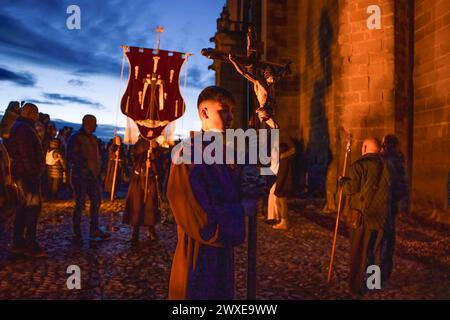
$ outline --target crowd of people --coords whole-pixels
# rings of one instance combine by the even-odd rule
[[[117,135],[106,144],[94,135],[98,123],[94,115],[83,116],[81,128],[75,131],[72,127],[64,126],[58,130],[47,114],[40,113],[37,106],[31,103],[21,103],[12,100],[7,108],[0,124],[0,207],[15,209],[15,214],[11,254],[37,258],[47,257],[45,251],[36,241],[36,228],[43,200],[65,200],[73,198],[76,202],[73,214],[73,240],[82,240],[81,218],[87,197],[90,201],[90,226],[89,235],[91,239],[107,239],[110,235],[99,227],[98,215],[103,193],[113,200],[127,181],[131,181],[131,187],[128,193],[127,208],[124,222],[135,226],[132,241],[138,242],[139,225],[149,226],[148,239],[156,239],[156,235],[152,226],[159,221],[159,209],[155,201],[153,211],[149,213],[141,208],[142,197],[131,196],[143,185],[135,182],[135,172],[146,170],[146,161],[149,142],[141,138],[135,146],[125,146]],[[148,173],[150,183],[147,182],[149,198],[154,197],[157,183],[159,191],[164,190],[164,180],[168,178],[161,170],[163,164],[167,165],[166,157],[159,149],[160,145],[154,145],[152,167]],[[156,169],[161,179],[155,180]]]
[[[37,118],[33,126],[42,149],[45,167],[41,183],[42,192],[45,199],[58,199],[61,192],[70,187],[68,179],[65,157],[65,153],[67,142],[73,131],[73,127],[64,126],[58,130],[55,125],[51,120],[48,114],[38,113]],[[11,130],[16,121],[22,122],[21,115],[21,104],[17,101],[11,101],[6,109],[5,113],[0,124],[0,131],[1,137],[6,148],[8,148],[8,143],[14,143],[14,139],[10,139]],[[25,134],[31,133],[26,130]]]
[[[282,142],[279,146],[280,160],[275,170],[276,181],[266,185],[267,195],[263,191],[255,197],[256,182],[254,178],[256,166],[232,166],[216,163],[209,165],[171,164],[170,152],[164,151],[156,141],[140,137],[135,145],[126,148],[118,135],[106,144],[93,135],[98,125],[94,115],[84,115],[80,129],[76,131],[68,127],[57,129],[48,115],[40,114],[37,106],[31,103],[10,102],[1,123],[0,161],[0,176],[0,207],[11,206],[16,209],[11,253],[37,258],[47,257],[45,251],[36,240],[36,227],[42,204],[41,189],[46,199],[57,199],[64,187],[75,200],[72,223],[74,241],[83,240],[82,215],[87,197],[90,201],[90,220],[89,237],[93,240],[105,240],[111,236],[99,226],[99,212],[103,190],[112,200],[124,179],[128,184],[123,222],[132,226],[131,243],[139,243],[141,227],[146,227],[148,240],[156,240],[155,226],[161,219],[162,198],[167,200],[178,227],[178,242],[173,261],[169,289],[169,299],[232,299],[234,295],[234,265],[233,248],[243,242],[245,237],[245,217],[254,215],[258,206],[256,198],[268,195],[265,216],[276,230],[289,228],[287,198],[294,194],[294,149]],[[405,209],[400,206],[408,195],[404,159],[399,149],[399,140],[393,135],[386,135],[381,142],[375,138],[368,138],[363,143],[360,158],[350,166],[348,177],[340,177],[339,183],[348,199],[351,253],[350,270],[350,287],[353,292],[361,292],[367,264],[381,265],[383,281],[387,281],[392,270],[395,241],[395,216]],[[203,89],[198,100],[198,112],[202,125],[202,132],[224,132],[232,124],[235,101],[231,93],[220,87],[213,86]],[[256,111],[260,121],[274,127],[278,126],[266,109],[264,100]],[[251,179],[244,182],[245,168]]]

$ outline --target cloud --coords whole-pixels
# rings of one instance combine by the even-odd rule
[[[214,84],[214,75],[209,72],[208,73],[196,66],[191,66],[193,67],[188,67],[187,74],[187,86],[199,89],[199,88],[203,88]]]
[[[44,100],[30,99],[23,99],[27,102],[32,103],[38,105],[44,104],[49,105],[57,105],[59,104],[51,101]]]
[[[131,3],[125,0],[116,0],[110,5],[103,2],[85,1],[80,1],[79,5],[81,9],[81,30],[68,30],[66,26],[66,19],[70,15],[66,14],[67,4],[63,1],[40,1],[38,11],[34,1],[24,0],[19,2],[14,0],[2,0],[2,9],[0,13],[0,52],[4,56],[51,67],[70,72],[75,75],[86,75],[97,74],[117,76],[120,72],[120,64],[122,56],[120,45],[125,44],[143,46],[148,45],[148,31],[150,26],[145,22],[133,23],[137,21],[152,21],[155,25],[159,23],[159,18],[154,12],[153,5],[146,0],[137,0]],[[134,17],[131,22],[129,16]]]
[[[80,104],[88,106],[92,108],[100,110],[106,108],[100,103],[91,101],[89,99],[76,96],[72,96],[55,93],[43,93],[42,96],[46,99],[53,100],[61,102],[67,102]]]
[[[0,51],[5,55],[19,59],[53,67],[74,72],[78,72],[81,65],[85,69],[89,70],[89,73],[117,73],[117,69],[116,64],[112,58],[89,51],[84,52],[73,45],[64,43],[57,40],[60,35],[53,33],[56,37],[37,33],[38,28],[28,29],[26,24],[22,23],[14,17],[0,14]]]
[[[193,67],[189,69],[188,68],[187,79],[188,84],[192,86],[196,86],[201,80],[201,73],[200,69],[196,67]]]
[[[36,82],[36,79],[34,75],[30,73],[26,72],[14,72],[0,67],[0,81],[8,81],[21,86],[26,86],[31,87],[35,86]]]
[[[70,84],[77,87],[80,87],[86,84],[86,82],[82,80],[78,79],[71,79],[67,82]]]

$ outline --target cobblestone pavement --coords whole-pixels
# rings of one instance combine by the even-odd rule
[[[160,224],[157,228],[159,242],[146,242],[142,231],[142,243],[136,248],[129,243],[130,227],[121,223],[121,212],[124,207],[123,199],[102,204],[101,224],[114,233],[109,241],[73,243],[71,237],[71,212],[74,204],[69,201],[59,201],[45,204],[38,231],[38,239],[50,255],[48,259],[38,260],[11,257],[8,251],[10,228],[2,231],[0,237],[0,299],[166,299],[172,256],[176,243],[176,229],[173,223]],[[287,231],[275,230],[260,220],[258,224],[258,299],[352,299],[347,287],[347,279],[349,243],[345,228],[341,228],[337,246],[335,268],[336,272],[333,285],[327,286],[326,279],[334,218],[320,214],[320,200],[290,200],[290,212],[291,228]],[[398,237],[395,260],[395,267],[390,284],[385,288],[368,293],[363,299],[450,299],[450,239],[448,229],[428,224],[410,217],[400,217],[398,221]],[[246,269],[246,245],[236,249],[236,298],[245,299]],[[77,265],[81,268],[82,290],[68,290],[66,286],[67,275],[66,270],[69,265]],[[86,239],[88,228],[86,216],[83,222]]]

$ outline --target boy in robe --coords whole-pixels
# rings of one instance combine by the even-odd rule
[[[234,299],[234,247],[245,242],[245,216],[256,214],[256,198],[242,198],[240,175],[241,166],[213,163],[189,164],[185,163],[177,164],[172,162],[167,191],[167,197],[177,224],[178,241],[172,264],[169,289],[169,299],[175,300],[188,299]],[[204,89],[199,96],[197,106],[202,125],[202,133],[211,132],[224,133],[226,129],[231,128],[233,117],[233,111],[236,105],[235,101],[231,93],[220,87],[212,86]],[[268,118],[265,111],[261,110],[260,117],[264,120]],[[205,148],[210,142],[202,142],[201,148]],[[193,148],[199,147],[192,142]],[[195,150],[191,149],[192,156]]]

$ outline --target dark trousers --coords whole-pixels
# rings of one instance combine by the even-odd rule
[[[41,179],[28,180],[22,179],[16,181],[19,188],[20,199],[19,204],[16,210],[16,214],[14,223],[13,238],[13,245],[25,245],[28,247],[32,247],[36,242],[36,230],[42,204],[41,189]]]
[[[94,231],[98,229],[98,215],[101,202],[101,194],[100,183],[98,179],[89,174],[85,175],[77,175],[73,174],[71,179],[72,183],[72,187],[74,191],[75,197],[75,209],[73,215],[73,227],[75,232],[80,232],[81,228],[81,220],[82,212],[85,206],[86,197],[89,197],[90,203],[90,230]]]
[[[381,269],[382,278],[382,282],[386,283],[390,278],[393,268],[393,261],[395,246],[395,228],[386,228],[384,231],[384,235],[385,247],[384,254],[382,258]]]
[[[381,285],[389,279],[393,266],[393,257],[395,242],[395,229],[391,228],[387,228],[378,230],[372,230],[362,226],[350,232],[350,242],[351,246],[350,259],[350,272],[349,283],[351,291],[355,293],[360,293],[366,289],[365,281],[366,277],[366,270],[369,265],[376,265],[380,267],[381,275]]]

